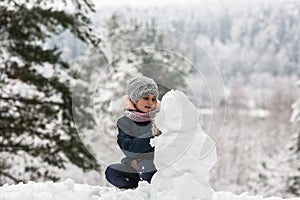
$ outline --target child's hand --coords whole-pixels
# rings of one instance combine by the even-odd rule
[[[152,136],[155,137],[161,135],[161,131],[157,128],[154,122],[152,122]]]
[[[132,160],[130,164],[130,166],[137,170],[138,165],[137,164],[137,160]]]

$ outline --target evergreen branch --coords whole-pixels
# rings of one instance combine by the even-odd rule
[[[24,180],[16,178],[10,174],[6,172],[4,172],[0,170],[0,176],[4,176],[12,180],[16,183],[22,182],[26,182]]]
[[[5,100],[9,100],[18,101],[22,102],[26,104],[39,105],[45,105],[43,104],[54,105],[62,106],[65,104],[57,102],[45,101],[40,101],[37,99],[29,99],[21,97],[16,98],[8,97],[4,97],[0,96],[0,99]]]

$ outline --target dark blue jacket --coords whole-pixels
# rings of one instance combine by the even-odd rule
[[[152,137],[151,126],[152,128],[152,122],[135,122],[128,118],[124,116],[117,120],[117,125],[119,133],[117,137],[117,142],[119,146],[123,152],[126,156],[126,158],[122,159],[122,163],[129,164],[133,160],[153,160],[154,156],[154,148],[149,144]]]

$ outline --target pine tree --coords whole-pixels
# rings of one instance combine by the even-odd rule
[[[15,182],[33,180],[56,180],[60,179],[55,174],[58,169],[64,169],[70,163],[79,167],[84,170],[99,169],[99,165],[91,153],[85,148],[77,134],[72,112],[72,94],[71,87],[74,80],[69,68],[69,63],[62,58],[60,49],[56,46],[49,46],[48,41],[55,35],[68,31],[84,42],[90,44],[96,44],[100,41],[92,32],[88,14],[94,10],[93,5],[89,0],[56,1],[34,0],[23,1],[19,0],[2,0],[0,4],[0,131],[0,184],[7,182]],[[83,107],[82,112],[86,112]]]
[[[288,174],[287,188],[289,192],[290,192],[298,196],[300,195],[300,129],[299,125],[300,121],[300,99],[299,99],[291,105],[293,110],[291,117],[291,122],[294,123],[298,130],[293,135],[291,143],[289,149],[289,153],[290,157],[289,160],[291,168],[291,169]],[[298,81],[298,85],[300,88],[300,81]]]

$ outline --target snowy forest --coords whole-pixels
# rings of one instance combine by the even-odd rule
[[[159,7],[151,6],[147,8],[126,6],[113,7],[96,5],[89,0],[52,1],[38,0],[1,0],[0,5],[0,178],[0,185],[33,182],[64,181],[69,178],[78,183],[105,186],[109,186],[104,177],[104,170],[108,164],[119,161],[123,156],[116,143],[116,121],[121,112],[120,99],[124,95],[126,81],[132,77],[142,74],[151,77],[159,84],[160,98],[171,89],[180,89],[186,93],[199,110],[201,127],[216,142],[217,154],[217,163],[210,172],[210,184],[215,191],[226,191],[238,194],[246,192],[252,195],[275,196],[286,198],[300,197],[300,11],[300,1],[268,0],[245,1],[241,0],[203,0],[183,6],[170,5]],[[213,83],[221,85],[221,92]]]

